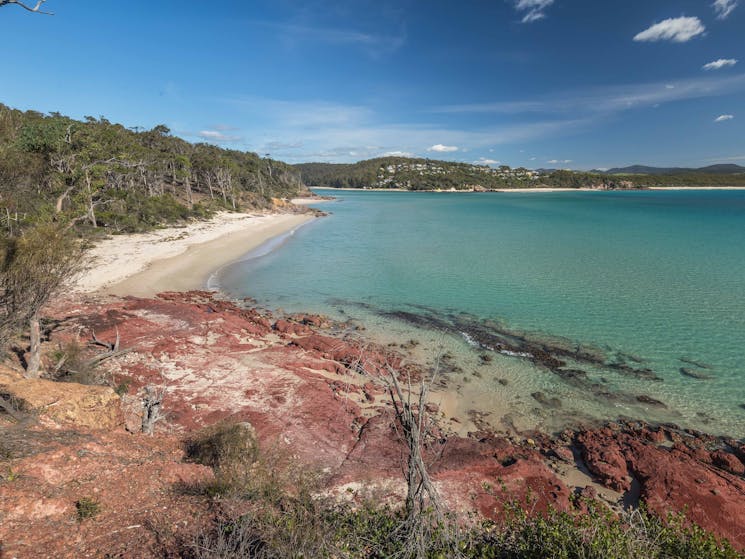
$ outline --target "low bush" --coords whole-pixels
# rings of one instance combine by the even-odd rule
[[[82,521],[88,518],[92,518],[98,515],[101,509],[100,504],[96,499],[85,497],[75,502],[77,521]]]
[[[423,509],[420,525],[426,529],[425,536],[412,545],[406,512],[371,501],[358,505],[333,499],[321,490],[320,476],[277,453],[260,453],[251,426],[239,423],[222,423],[201,431],[186,443],[188,460],[211,466],[215,473],[215,480],[197,488],[199,494],[214,497],[222,512],[208,528],[181,542],[179,555],[187,559],[362,558],[382,559],[392,557],[406,558],[541,559],[745,559],[731,546],[685,520],[684,515],[675,515],[663,520],[643,509],[616,513],[593,501],[584,501],[584,511],[563,512],[551,510],[544,514],[529,515],[530,503],[514,503],[508,506],[505,521],[458,522],[451,515],[439,516],[430,509]]]

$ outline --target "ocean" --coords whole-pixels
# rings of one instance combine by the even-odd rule
[[[385,343],[415,342],[417,358],[438,364],[447,386],[441,390],[442,408],[448,413],[477,411],[466,430],[485,422],[496,428],[557,430],[581,423],[626,418],[665,422],[736,437],[745,437],[745,191],[660,191],[504,193],[440,193],[317,190],[337,199],[313,205],[330,213],[221,270],[214,279],[221,289],[233,297],[250,297],[271,310],[320,312],[366,329],[367,334]]]

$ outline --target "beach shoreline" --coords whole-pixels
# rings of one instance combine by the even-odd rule
[[[123,296],[151,297],[162,291],[185,291],[205,288],[209,277],[217,270],[239,259],[272,238],[291,232],[314,218],[312,213],[290,213],[253,214],[223,212],[206,221],[191,223],[185,226],[165,228],[147,233],[113,236],[100,241],[89,251],[90,265],[87,271],[78,278],[73,287],[73,292]]]
[[[417,190],[377,188],[355,188],[341,187],[341,188],[321,186],[313,186],[308,188],[331,191],[405,192],[450,193],[487,193],[491,192],[508,193],[545,193],[568,192],[615,192],[638,191],[661,191],[668,190],[672,191],[685,190],[689,190],[693,191],[700,190],[706,191],[717,190],[727,191],[730,190],[745,190],[745,187],[739,186],[678,186],[637,188],[623,189],[581,188],[543,187],[520,188],[507,188],[483,190],[484,191],[463,189],[459,190]]]

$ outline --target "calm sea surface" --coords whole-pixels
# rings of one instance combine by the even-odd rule
[[[577,421],[622,417],[667,421],[739,437],[745,436],[745,191],[679,191],[465,194],[334,191],[337,200],[315,205],[331,213],[218,273],[216,283],[232,296],[250,296],[271,309],[324,312],[343,319],[358,319],[385,340],[422,339],[422,353],[441,345],[455,356],[458,366],[449,373],[463,402],[454,406],[477,406],[488,414],[493,424],[555,429]],[[582,370],[582,383],[533,364],[530,360],[476,347],[468,329],[481,323],[489,328],[510,332],[550,347],[582,347],[602,356],[603,363],[568,364]],[[427,323],[437,317],[454,326],[445,333]],[[644,395],[664,403],[666,407],[637,400]],[[629,373],[630,369],[646,371],[643,375]]]

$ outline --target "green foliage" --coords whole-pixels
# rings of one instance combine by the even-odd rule
[[[116,385],[114,389],[115,393],[119,396],[121,397],[127,395],[129,391],[130,385],[130,381],[127,380]]]
[[[474,531],[473,536],[466,549],[465,556],[483,559],[540,559],[546,557],[561,559],[655,559],[679,558],[736,559],[742,557],[726,542],[720,542],[710,534],[699,528],[686,522],[683,515],[672,515],[665,521],[643,509],[625,512],[618,516],[602,505],[588,501],[589,510],[583,513],[550,511],[544,515],[529,516],[520,506],[513,505],[510,509],[507,521],[502,524],[487,522]]]
[[[148,131],[135,131],[101,118],[86,117],[85,121],[77,121],[58,114],[45,115],[34,111],[21,112],[0,104],[0,225],[12,234],[15,228],[44,219],[66,220],[72,222],[78,231],[86,234],[99,228],[109,232],[130,232],[207,216],[217,209],[263,208],[271,205],[273,198],[291,197],[304,190],[297,171],[284,163],[260,157],[254,153],[229,150],[206,144],[192,144],[171,135],[167,126],[159,125]]]
[[[745,173],[708,173],[704,172],[655,175],[608,174],[562,170],[531,172],[523,168],[512,169],[504,164],[497,169],[480,165],[415,158],[387,157],[373,159],[350,164],[307,163],[295,165],[306,184],[339,188],[395,188],[411,190],[456,190],[553,187],[566,188],[631,189],[655,186],[745,186]]]
[[[6,341],[16,329],[28,322],[60,287],[82,267],[82,249],[80,244],[61,223],[40,222],[17,236],[0,235],[0,342]]]
[[[266,490],[269,478],[259,479],[259,468],[256,464],[259,452],[253,428],[248,423],[235,423],[226,421],[205,428],[185,442],[186,460],[212,467],[215,473],[215,480],[203,488],[204,492],[213,495],[229,494],[238,492],[244,494],[255,489],[256,481],[263,481]]]
[[[197,488],[197,493],[216,498],[215,502],[223,511],[210,526],[180,542],[180,556],[191,559],[288,558],[406,558],[541,559],[547,557],[565,559],[745,559],[729,545],[687,521],[683,515],[672,515],[663,520],[643,509],[615,513],[602,504],[589,500],[581,501],[582,511],[563,512],[551,510],[543,514],[528,513],[532,500],[508,505],[505,520],[498,522],[456,518],[448,514],[443,518],[427,508],[421,511],[421,525],[428,527],[423,547],[413,547],[407,535],[408,519],[405,510],[382,505],[373,498],[365,498],[360,505],[330,496],[312,471],[279,454],[259,452],[251,428],[245,424],[224,422],[202,431],[186,443],[187,459],[214,467],[215,481]]]
[[[88,497],[84,497],[75,502],[77,520],[82,521],[86,519],[95,517],[101,512],[101,506],[99,502],[93,498]]]
[[[406,516],[400,511],[368,502],[359,507],[325,498],[305,495],[290,497],[285,495],[280,501],[255,501],[249,513],[219,521],[186,546],[185,556],[196,559],[307,557],[385,558],[392,557],[424,557],[434,559],[457,557],[477,559],[663,559],[740,559],[744,557],[728,544],[686,521],[682,515],[672,515],[664,521],[642,509],[615,514],[603,505],[590,503],[588,512],[560,512],[553,510],[543,515],[530,515],[518,506],[512,506],[504,522],[485,521],[453,531],[454,519],[447,518],[448,525],[435,526],[427,545],[420,555],[408,548],[401,528]],[[437,535],[456,533],[456,538]]]

